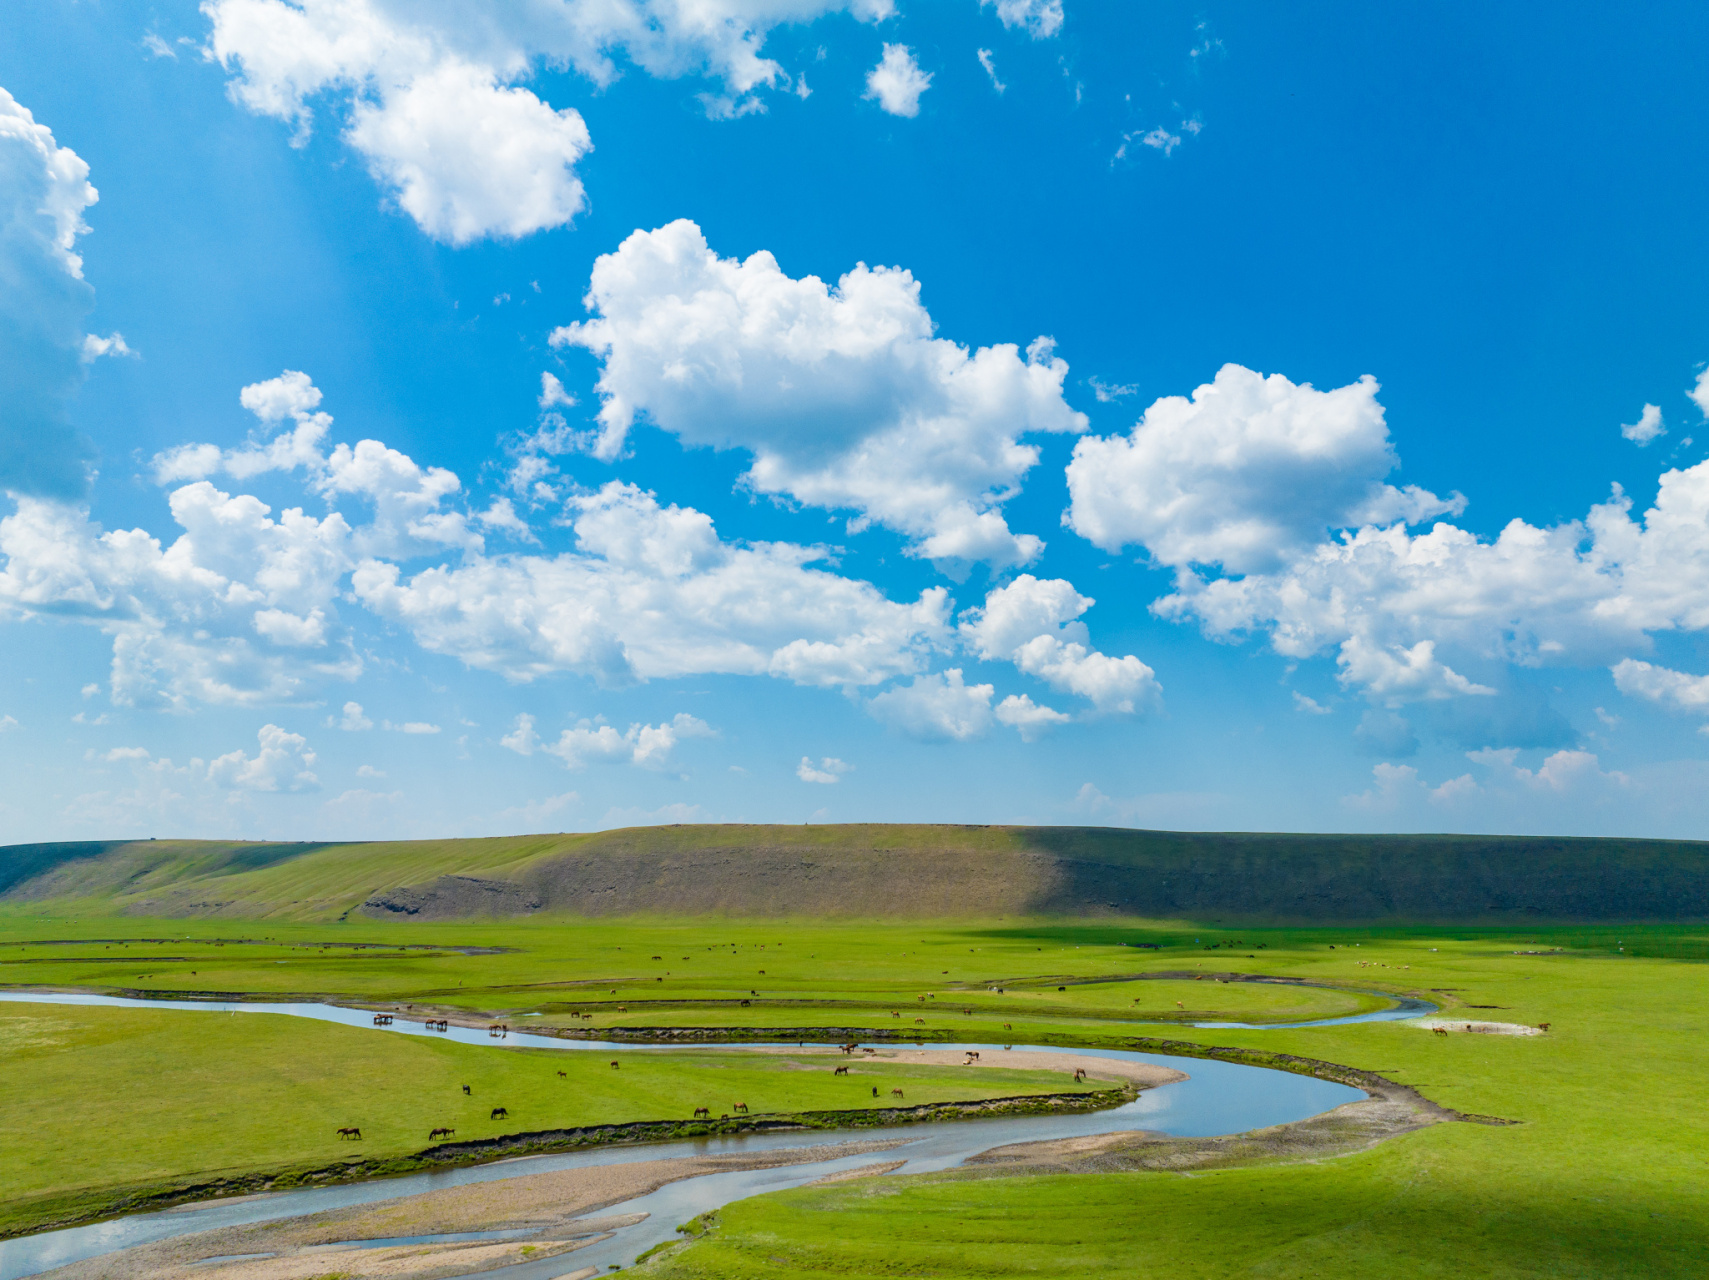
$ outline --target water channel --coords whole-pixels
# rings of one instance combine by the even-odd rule
[[[1007,1144],[1143,1129],[1187,1137],[1235,1133],[1309,1118],[1365,1096],[1358,1089],[1306,1076],[1221,1061],[1114,1050],[1016,1044],[1013,1048],[1138,1061],[1184,1070],[1190,1078],[1147,1090],[1131,1103],[1095,1113],[1001,1118],[843,1132],[750,1134],[538,1156],[338,1186],[294,1190],[193,1205],[0,1241],[0,1280],[17,1280],[72,1262],[183,1234],[322,1212],[462,1185],[554,1171],[715,1154],[834,1145],[850,1140],[903,1142],[893,1150],[774,1168],[717,1173],[679,1180],[649,1193],[596,1211],[600,1218],[645,1212],[648,1217],[600,1242],[565,1254],[481,1273],[493,1280],[550,1280],[589,1266],[626,1265],[655,1244],[676,1237],[675,1226],[701,1213],[753,1195],[792,1187],[863,1165],[905,1160],[896,1173],[927,1173],[955,1167],[973,1155]],[[516,1032],[496,1041],[481,1029],[452,1026],[442,1032],[400,1019],[389,1027],[373,1028],[371,1011],[324,1004],[147,1000],[74,993],[0,992],[0,1001],[297,1016],[391,1033],[430,1036],[498,1048],[647,1053],[740,1049],[743,1045],[642,1046],[626,1042],[574,1040]],[[1292,1027],[1415,1018],[1436,1010],[1429,1002],[1407,1000],[1396,1008]],[[1002,1044],[932,1042],[932,1048],[976,1051],[1000,1059]],[[1214,1023],[1200,1026],[1233,1027],[1250,1024]]]

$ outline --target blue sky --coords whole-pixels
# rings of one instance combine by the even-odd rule
[[[1702,836],[1709,816],[1709,244],[1703,234],[1709,92],[1696,63],[1709,20],[1699,7],[1518,9],[1124,5],[1075,0],[531,0],[208,0],[204,5],[19,0],[0,35],[0,791],[7,840],[179,834],[298,838],[476,834],[693,820],[1091,823],[1204,829],[1443,830]]]

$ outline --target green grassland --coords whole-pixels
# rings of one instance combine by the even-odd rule
[[[1645,841],[1514,844],[1541,887],[1527,900],[1493,872],[1426,925],[1395,922],[1408,893],[1423,894],[1480,848],[1447,837],[1389,846],[1328,841],[1325,853],[1219,837],[1191,845],[985,828],[866,828],[854,853],[846,829],[759,829],[755,867],[795,867],[785,906],[849,881],[831,855],[892,874],[896,850],[944,860],[897,891],[927,904],[997,867],[1038,871],[1028,898],[1082,903],[1049,920],[1012,911],[1016,896],[963,899],[936,919],[671,911],[593,916],[548,908],[592,864],[636,873],[625,901],[681,902],[672,875],[703,874],[736,836],[708,854],[690,828],[639,834],[368,846],[214,846],[162,841],[18,854],[0,881],[0,985],[162,995],[324,999],[418,1016],[462,1013],[572,1034],[643,1035],[646,1028],[718,1028],[755,1038],[778,1028],[860,1028],[900,1038],[1144,1047],[1149,1036],[1286,1053],[1378,1072],[1445,1106],[1514,1125],[1438,1124],[1350,1156],[1186,1174],[1145,1172],[992,1177],[976,1170],[806,1189],[729,1205],[708,1233],[645,1264],[662,1276],[1102,1276],[1154,1269],[1185,1276],[1691,1276],[1709,1274],[1709,1003],[1704,997],[1709,925],[1611,920],[1622,902],[1675,899],[1674,919],[1700,914],[1702,846]],[[490,1105],[511,1109],[511,1130],[679,1116],[726,1098],[780,1110],[860,1105],[860,1083],[710,1049],[613,1072],[599,1060],[561,1081],[562,1055],[507,1051],[252,1015],[0,1005],[0,1213],[20,1214],[211,1171],[306,1166],[341,1157],[332,1127],[361,1124],[367,1153],[419,1151],[434,1124],[488,1137]],[[1197,892],[1200,909],[1148,917],[1109,910],[1102,862],[1178,875],[1179,857],[1205,856],[1218,876],[1267,847],[1281,900],[1307,901],[1324,873],[1366,854],[1382,865],[1330,903],[1379,924],[1325,923],[1314,907],[1256,920],[1224,907],[1263,887]],[[1464,1017],[1553,1026],[1544,1037],[1436,1036],[1409,1025],[1291,1026],[1374,1008],[1384,995],[1424,994]],[[1514,918],[1589,891],[1565,884],[1587,850],[1639,885],[1581,924]],[[964,1074],[917,1069],[908,1102],[979,1096]],[[1267,1022],[1267,1030],[1195,1030],[1193,1020]],[[1390,856],[1408,849],[1422,861],[1410,883]],[[525,890],[546,906],[513,910]]]
[[[422,1151],[432,1127],[453,1127],[458,1141],[587,1125],[689,1119],[697,1106],[721,1115],[744,1101],[754,1115],[893,1106],[891,1088],[903,1088],[906,1106],[1075,1090],[1064,1073],[853,1062],[848,1077],[833,1076],[829,1059],[707,1051],[600,1053],[488,1048],[270,1015],[0,1003],[0,1064],[6,1100],[0,1119],[0,1232],[64,1215],[135,1192],[270,1171],[324,1167],[354,1155],[375,1160]],[[338,1127],[360,1127],[361,1144],[339,1140]],[[491,1108],[503,1105],[509,1118],[492,1120]]]
[[[1683,1277],[1709,1274],[1709,1069],[1702,925],[1650,932],[1649,946],[1693,958],[1647,958],[1603,950],[1517,956],[1567,942],[1571,929],[1495,937],[1341,935],[1335,960],[1270,949],[1264,967],[1315,960],[1320,973],[1359,963],[1339,958],[1350,945],[1363,963],[1395,966],[1422,990],[1453,988],[1443,995],[1484,1018],[1553,1025],[1546,1037],[1436,1036],[1394,1022],[1289,1030],[1183,1033],[1198,1042],[1273,1050],[1379,1071],[1452,1108],[1519,1122],[1508,1126],[1440,1124],[1334,1160],[1185,1174],[1146,1172],[987,1178],[974,1172],[863,1182],[761,1197],[727,1206],[706,1236],[646,1264],[661,1277],[1092,1277],[1158,1270],[1174,1276]]]
[[[419,920],[540,914],[589,917],[674,916],[985,919],[1004,916],[1115,916],[1251,922],[1654,920],[1709,917],[1709,842],[1438,835],[1380,836],[1154,832],[1104,828],[1044,828],[887,824],[784,827],[738,825],[627,828],[599,833],[483,839],[329,844],[148,840],[0,847],[0,897],[160,918],[327,920],[358,914]]]

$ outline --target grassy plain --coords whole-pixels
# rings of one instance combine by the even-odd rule
[[[270,1015],[0,1003],[0,1062],[7,1104],[0,1111],[0,1231],[128,1190],[225,1179],[253,1172],[327,1166],[347,1157],[382,1158],[423,1151],[431,1128],[453,1127],[458,1141],[593,1124],[689,1119],[696,1106],[724,1114],[743,1101],[753,1114],[890,1107],[892,1088],[903,1087],[906,1105],[1073,1090],[1063,1073],[1028,1071],[957,1072],[954,1068],[854,1061],[847,1077],[834,1077],[830,1060],[709,1051],[600,1053],[494,1049]],[[361,1143],[340,1140],[337,1128],[359,1126]],[[491,1109],[503,1105],[509,1118],[491,1119]]]
[[[1146,922],[852,922],[648,919],[427,922],[138,919],[65,902],[0,907],[0,986],[333,997],[350,1003],[456,1009],[579,1029],[651,1026],[864,1026],[973,1040],[1117,1045],[1151,1035],[1288,1052],[1377,1071],[1451,1108],[1518,1121],[1511,1126],[1438,1125],[1334,1161],[1189,1174],[1144,1173],[994,1178],[963,1174],[864,1182],[757,1198],[727,1207],[706,1237],[645,1264],[665,1276],[1103,1276],[1153,1268],[1184,1276],[1680,1276],[1709,1274],[1709,1080],[1705,926],[1265,928]],[[463,1125],[458,1084],[479,1069],[478,1090],[515,1091],[514,1128],[537,1127],[529,1115],[668,1118],[702,1102],[700,1081],[751,1067],[682,1066],[679,1079],[596,1071],[572,1090],[589,1108],[556,1110],[565,1083],[520,1055],[315,1026],[349,1048],[303,1054],[311,1024],[292,1022],[271,1052],[232,1047],[258,1091],[194,1151],[200,1169],[242,1163],[261,1139],[242,1128],[268,1095],[302,1098],[315,1124],[358,1123],[389,1141],[419,1146],[429,1124]],[[172,1167],[170,1143],[151,1156],[123,1089],[148,1088],[185,1049],[161,1021],[206,1015],[123,1011],[82,1059],[82,1030],[26,1029],[0,1062],[7,1083],[28,1078],[32,1108],[0,1142],[39,1142],[28,1166],[80,1185],[96,1175],[53,1147],[67,1135],[103,1134],[76,1149],[137,1147],[119,1178],[149,1179]],[[1554,1026],[1544,1037],[1437,1036],[1400,1024],[1195,1031],[1179,1019],[1295,1022],[1368,1008],[1370,991],[1429,994],[1468,1017]],[[199,1090],[209,1110],[226,1108],[240,1076],[197,1038]],[[1228,973],[1299,978],[1331,989],[1217,981]],[[234,1037],[262,1036],[269,1017],[213,1018]],[[0,1005],[0,1014],[58,1022],[66,1010]],[[372,1060],[381,1046],[408,1045],[422,1066]],[[787,1072],[789,1088],[820,1089],[819,1077]],[[363,1120],[350,1107],[367,1098],[380,1119]],[[279,1119],[274,1131],[290,1141],[299,1121]]]

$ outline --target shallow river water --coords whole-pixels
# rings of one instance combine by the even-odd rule
[[[0,1242],[0,1280],[17,1280],[67,1263],[182,1234],[298,1216],[456,1186],[552,1171],[710,1154],[756,1152],[788,1147],[830,1146],[851,1140],[900,1139],[906,1144],[889,1151],[769,1169],[726,1172],[679,1180],[651,1193],[598,1210],[599,1217],[646,1212],[647,1219],[574,1253],[485,1272],[496,1280],[548,1280],[587,1266],[625,1265],[660,1241],[674,1238],[677,1224],[734,1200],[795,1186],[859,1166],[905,1159],[898,1173],[926,1173],[954,1167],[973,1155],[1001,1145],[1142,1129],[1183,1137],[1227,1134],[1302,1120],[1366,1096],[1355,1088],[1292,1073],[1219,1061],[1114,1050],[1016,1044],[1015,1048],[1148,1062],[1187,1072],[1189,1079],[1147,1090],[1131,1103],[1096,1113],[1015,1117],[833,1132],[759,1134],[618,1147],[525,1158],[337,1186],[287,1191],[223,1202],[213,1201]],[[391,1033],[432,1036],[496,1048],[665,1053],[753,1047],[736,1045],[641,1046],[626,1042],[571,1040],[515,1032],[498,1041],[479,1029],[452,1026],[443,1033],[400,1019],[388,1028],[373,1028],[371,1012],[322,1004],[140,1000],[71,993],[0,992],[0,1000],[27,1003],[155,1008],[216,1014],[269,1013],[305,1017]],[[1426,1001],[1406,1001],[1405,1007],[1307,1025],[1326,1025],[1416,1017],[1435,1011]],[[931,1042],[933,1049],[971,1049],[1000,1059],[1003,1045]]]

